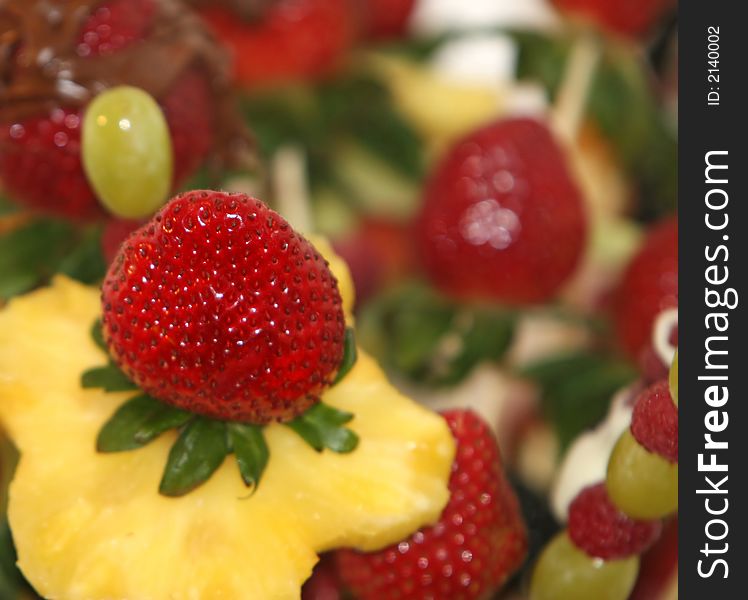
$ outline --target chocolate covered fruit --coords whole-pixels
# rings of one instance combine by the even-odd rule
[[[59,277],[49,287],[12,301],[0,314],[0,421],[22,455],[10,491],[9,518],[18,551],[19,567],[39,593],[47,597],[80,600],[139,598],[165,599],[210,598],[254,599],[297,598],[321,551],[343,545],[372,551],[397,541],[438,518],[448,499],[447,483],[455,445],[444,420],[403,397],[388,384],[379,368],[361,351],[357,363],[342,381],[322,394],[323,403],[356,415],[349,425],[359,437],[358,447],[351,453],[316,452],[289,428],[273,422],[264,429],[271,456],[261,482],[252,495],[237,474],[236,462],[227,459],[205,484],[179,499],[158,495],[159,480],[174,434],[166,433],[144,448],[111,454],[96,454],[96,435],[127,394],[81,389],[80,373],[107,359],[89,336],[90,325],[100,312],[99,291]],[[345,314],[350,316],[351,286],[346,268],[321,241],[315,245],[331,261],[331,269],[339,281]]]

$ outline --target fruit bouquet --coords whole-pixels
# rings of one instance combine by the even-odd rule
[[[0,598],[73,600],[304,599],[664,600],[677,597],[678,363],[675,81],[677,38],[674,1],[572,0],[0,0]]]

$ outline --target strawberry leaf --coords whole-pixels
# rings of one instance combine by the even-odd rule
[[[22,220],[0,233],[0,299],[6,299],[25,292],[45,283],[56,273],[61,272],[85,283],[92,283],[103,277],[106,267],[101,256],[99,240],[100,230],[98,226],[82,228],[77,227],[66,221],[46,218]]]
[[[269,451],[260,426],[240,423],[229,423],[228,428],[229,439],[238,464],[239,470],[243,480],[247,486],[257,486],[269,459]]]
[[[337,374],[332,384],[335,385],[343,379],[354,366],[358,356],[355,338],[354,328],[348,327],[345,332],[344,349],[343,358]]]
[[[522,369],[519,374],[537,383],[541,391],[541,403],[543,411],[557,433],[562,449],[566,449],[576,436],[586,429],[592,427],[605,416],[613,394],[636,378],[636,370],[630,364],[619,359],[587,351],[570,354],[564,354],[543,359]]]
[[[132,398],[122,405],[106,423],[101,430],[97,439],[97,451],[105,453],[126,451],[142,447],[169,429],[180,427],[193,418],[192,414],[166,405],[147,395],[140,395]]]
[[[317,452],[322,452],[324,448],[324,444],[320,433],[314,425],[304,420],[302,415],[287,423],[286,424],[289,428],[296,432],[303,440]]]
[[[186,494],[208,480],[213,473],[220,467],[229,451],[226,422],[198,417],[191,421],[182,432],[170,451],[163,477],[160,484],[159,491],[163,496],[178,497]]]
[[[101,388],[108,392],[126,391],[137,390],[137,386],[112,362],[105,366],[92,368],[84,372],[81,377],[81,386],[86,389],[95,388]]]
[[[372,353],[388,368],[418,382],[433,385],[453,385],[465,378],[475,366],[485,361],[499,361],[508,348],[514,335],[516,315],[513,311],[497,306],[460,303],[421,283],[411,283],[391,289],[370,301],[363,309],[359,321],[359,333],[362,346]]]
[[[342,426],[353,420],[353,415],[321,403],[319,403],[286,425],[292,429],[304,439],[311,446],[319,452],[326,448],[337,453],[348,453],[354,451],[360,441],[356,433]]]
[[[105,342],[103,337],[102,322],[100,318],[97,318],[93,324],[91,330],[91,336],[96,346],[103,350],[108,354],[108,348]]]

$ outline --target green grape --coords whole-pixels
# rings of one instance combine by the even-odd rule
[[[149,94],[137,88],[126,86],[121,86],[107,90],[95,98],[86,110],[82,132],[82,162],[88,179],[102,204],[114,215],[124,218],[137,218],[149,216],[164,203],[171,188],[173,163],[171,140],[167,124],[161,108]]]
[[[672,365],[671,366],[669,374],[669,383],[671,395],[677,407],[678,404],[678,351],[676,350]]]
[[[635,584],[639,567],[639,559],[637,555],[626,559],[611,560],[607,561],[591,557],[574,545],[565,531],[555,537],[544,549],[533,571],[529,596],[530,600],[624,600],[628,598]]]
[[[627,429],[619,438],[608,462],[606,485],[609,495],[614,504],[630,517],[638,519],[652,519],[661,518],[678,510],[678,464],[674,464],[642,447]]]

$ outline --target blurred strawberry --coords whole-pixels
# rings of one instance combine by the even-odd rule
[[[356,292],[356,303],[360,306],[384,287],[403,279],[415,270],[415,258],[410,229],[406,226],[391,220],[366,217],[361,222],[356,230],[335,241],[333,245],[337,253],[343,257],[348,265],[353,278]]]
[[[629,600],[650,600],[656,598],[665,598],[667,591],[673,588],[677,579],[678,557],[678,521],[677,517],[664,525],[660,539],[646,552],[641,557],[639,576],[635,587]]]
[[[625,1],[597,0],[551,0],[559,9],[576,17],[591,20],[606,29],[623,35],[634,36],[646,34],[665,16],[675,8],[677,0],[629,0]]]
[[[301,600],[341,600],[342,596],[332,556],[327,556],[322,556],[319,563],[315,566],[311,576],[304,584],[301,591]]]
[[[406,33],[409,19],[415,5],[415,0],[362,0],[362,8],[364,15],[364,27],[366,36],[373,39],[381,39],[401,36]]]
[[[434,171],[425,188],[422,210],[417,222],[416,239],[427,275],[443,290],[456,297],[479,298],[510,304],[525,304],[546,301],[552,298],[575,269],[585,245],[587,222],[582,196],[568,168],[564,154],[546,126],[538,121],[523,118],[496,121],[469,134],[451,148]]]
[[[678,306],[678,225],[676,217],[671,217],[654,226],[649,232],[642,246],[626,268],[622,279],[613,296],[613,319],[618,339],[625,350],[632,358],[639,358],[643,351],[650,345],[653,325],[658,314],[663,310]]]
[[[278,0],[263,7],[254,18],[242,18],[224,7],[206,7],[199,11],[233,55],[235,78],[242,85],[252,87],[316,78],[328,74],[338,66],[352,46],[358,29],[357,15],[351,0]]]

